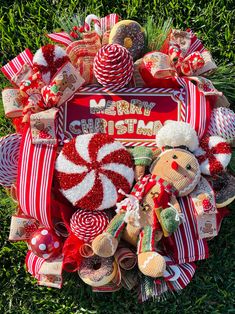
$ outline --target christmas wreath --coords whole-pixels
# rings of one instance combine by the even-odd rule
[[[63,21],[61,31],[47,35],[55,44],[47,44],[33,54],[28,48],[0,69],[13,85],[1,91],[6,116],[12,121],[16,131],[0,139],[0,184],[8,190],[16,204],[16,213],[12,216],[9,241],[26,241],[28,246],[25,263],[28,272],[37,279],[39,285],[62,288],[63,272],[75,272],[82,281],[91,286],[94,292],[115,292],[122,288],[137,291],[141,303],[153,297],[159,299],[168,292],[178,292],[187,286],[193,278],[196,268],[195,262],[209,257],[208,241],[218,235],[222,220],[230,211],[226,208],[235,198],[234,169],[231,164],[233,141],[235,137],[235,114],[229,107],[229,101],[234,101],[233,69],[222,66],[217,67],[210,53],[190,28],[184,31],[173,28],[171,19],[157,23],[150,17],[144,27],[132,20],[121,20],[117,14],[111,14],[102,18],[90,13],[84,20],[79,16]]]

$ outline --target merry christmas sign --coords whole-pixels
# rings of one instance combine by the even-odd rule
[[[135,88],[124,88],[117,92],[113,93],[102,88],[92,87],[82,89],[78,92],[60,108],[59,121],[59,131],[61,140],[68,139],[81,134],[92,133],[105,133],[113,136],[117,139],[121,141],[127,146],[134,146],[139,145],[154,146],[156,134],[166,120],[185,121],[186,117],[185,113],[188,105],[185,99],[185,94],[183,90],[165,89]]]

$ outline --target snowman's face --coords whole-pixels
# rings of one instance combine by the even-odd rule
[[[200,168],[197,160],[193,154],[185,150],[181,149],[171,149],[166,151],[161,154],[156,162],[152,165],[151,169],[151,173],[160,177],[172,185],[178,192],[178,196],[183,196],[187,195],[192,192],[198,183],[200,179]]]

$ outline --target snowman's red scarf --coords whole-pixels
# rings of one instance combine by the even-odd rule
[[[158,184],[160,187],[160,191],[157,196],[153,198],[155,206],[155,208],[161,207],[165,208],[167,207],[170,200],[171,195],[176,195],[177,191],[175,190],[171,184],[164,180],[159,176],[153,175],[147,175],[141,179],[137,182],[132,190],[131,195],[135,196],[140,202],[146,194],[156,185]]]

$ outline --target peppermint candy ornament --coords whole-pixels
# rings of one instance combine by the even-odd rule
[[[48,85],[54,75],[62,66],[65,62],[69,61],[69,59],[64,49],[59,46],[50,44],[49,44],[40,48],[35,54],[33,60],[33,65],[35,70],[40,72],[42,76],[42,80]]]
[[[231,150],[230,146],[226,141],[226,140],[220,137],[216,136],[206,136],[200,141],[200,146],[194,153],[198,160],[200,165],[201,172],[206,175],[210,175],[212,176],[219,173],[223,172],[229,163],[231,158]]]
[[[235,136],[235,113],[230,109],[224,107],[220,107],[212,110],[211,118],[210,123],[208,130],[208,134],[210,135],[214,135],[219,136],[223,138],[227,141],[230,142],[234,140]]]
[[[81,209],[94,210],[103,210],[114,206],[124,196],[118,192],[121,188],[125,193],[129,193],[134,179],[133,163],[130,154],[120,142],[116,142],[113,138],[105,134],[85,134],[76,137],[64,146],[57,159],[56,164],[56,170],[55,175],[61,192],[74,206]]]
[[[75,212],[71,218],[70,223],[71,231],[81,240],[85,242],[91,243],[95,237],[102,233],[106,228],[109,222],[109,219],[107,215],[104,211],[93,211],[83,210],[79,210]]]
[[[116,89],[123,87],[128,84],[131,79],[133,75],[134,68],[133,59],[131,55],[128,50],[120,45],[116,44],[109,44],[104,46],[99,50],[94,59],[94,73],[99,83],[105,87]]]

